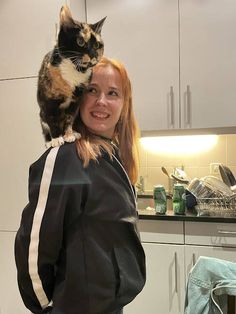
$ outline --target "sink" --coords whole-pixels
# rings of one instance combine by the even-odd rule
[[[154,208],[154,201],[152,195],[138,195],[137,204],[138,209],[141,210],[146,210],[147,206],[148,207]]]

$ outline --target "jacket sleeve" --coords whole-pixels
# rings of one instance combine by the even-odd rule
[[[65,220],[66,212],[71,207],[69,194],[71,191],[70,176],[66,166],[67,160],[60,157],[59,149],[57,146],[46,153],[35,163],[30,167],[29,182],[29,202],[23,211],[20,226],[15,239],[15,255],[17,270],[17,276],[19,288],[23,301],[26,307],[36,314],[46,313],[53,294],[56,266],[63,244],[63,236],[65,225]],[[80,214],[81,193],[81,189],[76,190],[77,197],[76,204],[77,214]],[[73,165],[69,168],[73,169]]]

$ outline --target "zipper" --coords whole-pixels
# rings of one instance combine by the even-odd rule
[[[126,176],[130,186],[130,188],[132,192],[133,198],[134,198],[135,208],[137,209],[136,193],[135,193],[130,180],[128,175],[126,171],[123,166],[114,154],[112,154],[113,157],[119,165],[123,171]]]

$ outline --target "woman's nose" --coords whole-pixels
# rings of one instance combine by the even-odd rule
[[[102,105],[106,105],[106,95],[104,93],[100,93],[98,98],[97,99],[97,104]]]

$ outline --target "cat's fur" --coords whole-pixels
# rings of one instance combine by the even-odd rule
[[[103,54],[103,42],[101,38],[101,29],[104,22],[105,18],[94,24],[81,23],[73,19],[68,7],[66,5],[62,7],[60,14],[60,28],[57,43],[52,51],[45,56],[39,72],[37,97],[40,108],[40,116],[43,133],[47,146],[56,146],[61,145],[65,142],[72,142],[80,135],[72,129],[75,117],[78,112],[79,105],[83,91],[91,76],[92,67],[99,62]]]

